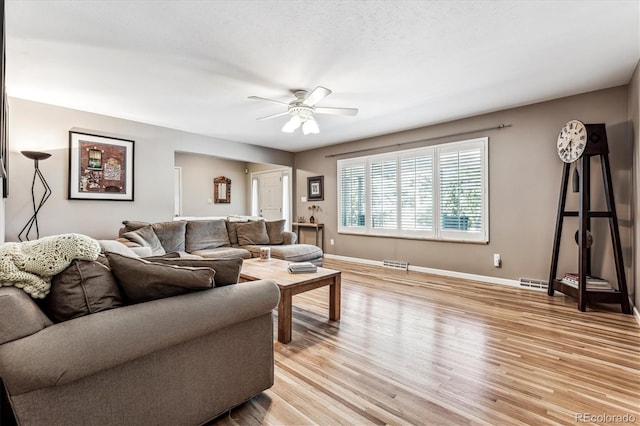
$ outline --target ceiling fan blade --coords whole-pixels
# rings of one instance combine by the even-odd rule
[[[315,113],[326,114],[342,115],[353,116],[357,115],[359,109],[355,108],[349,108],[329,107],[315,107]]]
[[[323,99],[327,96],[333,92],[326,88],[321,86],[317,86],[314,90],[309,93],[302,101],[305,105],[312,106]]]
[[[255,100],[262,100],[271,102],[285,105],[289,105],[288,103],[272,99],[255,96],[250,96],[247,98]]]
[[[258,120],[265,120],[278,117],[281,116],[289,114],[288,110],[287,112],[286,110],[285,112],[274,114],[267,116],[259,118],[256,119]]]

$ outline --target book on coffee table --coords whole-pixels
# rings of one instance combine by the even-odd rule
[[[296,262],[294,263],[289,263],[288,268],[288,273],[313,273],[317,272],[317,266],[310,262]]]

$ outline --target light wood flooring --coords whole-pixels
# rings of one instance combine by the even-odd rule
[[[624,419],[640,424],[640,329],[633,316],[619,313],[619,308],[600,307],[579,313],[574,301],[557,293],[552,299],[542,292],[410,272],[402,272],[328,259],[324,266],[342,271],[342,319],[338,322],[328,321],[328,289],[324,288],[293,296],[293,338],[289,344],[275,343],[275,384],[271,389],[217,419],[214,425],[368,425],[397,424],[432,425],[530,425],[621,424]]]

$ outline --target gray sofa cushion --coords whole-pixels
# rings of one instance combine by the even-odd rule
[[[107,253],[112,272],[128,301],[136,303],[183,294],[193,290],[213,288],[215,271],[207,267],[181,267],[152,262],[137,258],[132,258],[113,253]]]
[[[286,219],[280,219],[282,220],[270,221],[265,222],[266,229],[268,236],[269,240],[269,244],[276,245],[283,244],[284,240],[284,230]]]
[[[136,257],[140,256],[130,247],[123,242],[130,242],[129,240],[121,238],[120,240],[98,240],[101,248],[102,253],[108,252],[113,252],[127,256],[132,257]],[[151,255],[151,251],[149,248],[149,255]]]
[[[246,223],[249,221],[241,221],[227,220],[226,223],[228,235],[229,240],[231,245],[237,245],[238,243],[237,229],[237,225],[242,223]]]
[[[210,258],[221,259],[234,258],[249,259],[252,257],[250,252],[243,248],[235,247],[221,247],[213,249],[200,250],[190,253],[196,255],[203,258]]]
[[[322,250],[318,246],[307,244],[296,244],[292,245],[276,245],[270,246],[271,250],[271,257],[292,262],[312,261],[321,266],[321,262],[323,254]],[[260,248],[265,246],[255,245],[242,246],[251,252],[252,257],[259,257],[260,253]]]
[[[186,251],[190,253],[200,250],[229,246],[230,244],[226,224],[224,220],[204,220],[202,221],[188,221],[186,226],[185,245]]]
[[[255,244],[269,244],[269,237],[266,228],[265,221],[261,220],[257,221],[238,224],[236,227],[238,238],[238,242],[240,246]]]
[[[121,229],[121,234],[127,232],[133,231],[135,230],[151,224],[151,223],[139,221],[132,221],[126,220],[121,223],[125,226]]]
[[[178,266],[185,267],[206,267],[211,268],[215,271],[215,275],[214,279],[215,283],[215,287],[219,287],[227,285],[234,284],[238,282],[241,269],[244,260],[240,258],[224,259],[197,259],[175,258],[158,258],[154,262]]]
[[[0,287],[0,310],[3,316],[3,322],[0,328],[0,346],[12,341],[17,340],[35,333],[53,324],[28,294],[22,290],[15,287]]]
[[[152,226],[165,251],[167,252],[178,251],[176,252],[185,251],[185,247],[186,221],[171,221],[169,222],[161,222],[152,224]]]
[[[60,322],[86,315],[122,306],[122,298],[115,279],[110,270],[103,262],[80,260],[75,259],[63,272],[53,276],[51,290],[45,301],[47,314],[54,322]]]
[[[162,255],[166,253],[164,248],[151,225],[148,225],[122,234],[121,237],[139,245],[143,247],[150,247],[152,255]]]

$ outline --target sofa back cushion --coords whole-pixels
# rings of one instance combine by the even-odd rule
[[[284,235],[285,219],[280,219],[282,220],[270,221],[265,222],[266,229],[268,236],[269,240],[269,244],[275,245],[279,245],[284,243]]]
[[[238,224],[243,223],[247,223],[245,222],[241,222],[237,221],[225,220],[228,234],[229,241],[231,245],[238,245],[237,226]]]
[[[178,252],[185,251],[185,245],[186,221],[171,221],[167,222],[152,223],[152,226],[165,251],[168,252]]]
[[[162,255],[166,253],[164,248],[154,230],[151,224],[137,229],[121,234],[121,238],[126,239],[143,247],[150,247],[152,255]]]
[[[137,303],[183,294],[191,291],[213,288],[215,271],[207,267],[182,267],[147,261],[143,259],[124,256],[114,253],[107,253],[112,272],[128,302]]]
[[[166,258],[154,258],[153,261],[154,262],[178,266],[199,267],[209,267],[216,271],[214,279],[215,283],[215,287],[219,287],[237,283],[239,279],[241,269],[243,262],[243,258],[217,259],[199,259],[177,258]]]
[[[151,224],[151,223],[139,221],[132,221],[126,220],[121,223],[125,226],[120,229],[119,234],[120,235],[126,232],[134,231],[135,230]]]
[[[185,243],[185,248],[187,252],[191,252],[200,250],[211,249],[219,247],[226,247],[230,245],[226,224],[224,220],[205,220],[201,221],[188,221],[186,226]]]
[[[267,233],[265,221],[263,220],[244,223],[239,223],[236,227],[239,245],[260,245],[269,244],[269,237]]]
[[[106,263],[104,256],[100,256],[99,261],[73,260],[70,266],[52,278],[51,290],[45,301],[45,311],[54,322],[60,322],[102,311],[122,306],[122,297],[115,279]]]
[[[139,257],[139,254],[130,247],[124,244],[132,243],[128,240],[120,237],[119,236],[120,240],[98,240],[101,248],[102,253],[108,252],[115,252],[126,256],[133,257]],[[148,248],[148,256],[151,256],[151,250],[152,249]],[[132,244],[132,246],[136,246]]]

